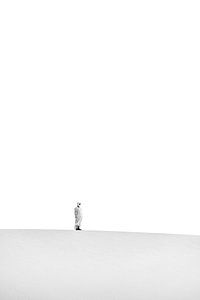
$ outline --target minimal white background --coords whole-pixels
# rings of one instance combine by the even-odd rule
[[[16,1],[2,0],[0,4],[0,228],[40,228],[73,229],[74,221],[73,209],[77,201],[81,201],[83,209],[83,230],[116,230],[125,231],[200,234],[199,204],[200,200],[200,20],[200,1],[75,1]]]

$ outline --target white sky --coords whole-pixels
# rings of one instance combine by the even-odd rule
[[[83,228],[89,230],[114,230],[200,234],[199,204],[200,200],[200,40],[200,5],[199,1],[70,1],[14,1],[2,0],[0,4],[0,221],[0,228],[42,228],[73,229],[74,223],[73,208],[78,200],[82,201],[83,213]]]

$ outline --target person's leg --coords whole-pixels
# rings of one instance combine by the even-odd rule
[[[80,220],[79,223],[79,230],[81,230],[81,227],[80,229],[82,220]]]

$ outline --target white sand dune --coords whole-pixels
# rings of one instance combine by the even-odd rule
[[[0,300],[7,300],[75,300],[113,300],[121,299],[142,300],[200,300],[200,237],[196,236],[173,235],[117,232],[80,231],[48,230],[0,230]]]

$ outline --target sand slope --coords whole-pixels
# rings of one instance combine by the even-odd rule
[[[68,300],[100,300],[125,299],[138,300],[200,300],[200,237],[196,236],[115,232],[81,231],[81,232],[58,230],[0,230],[0,300],[7,300]]]

